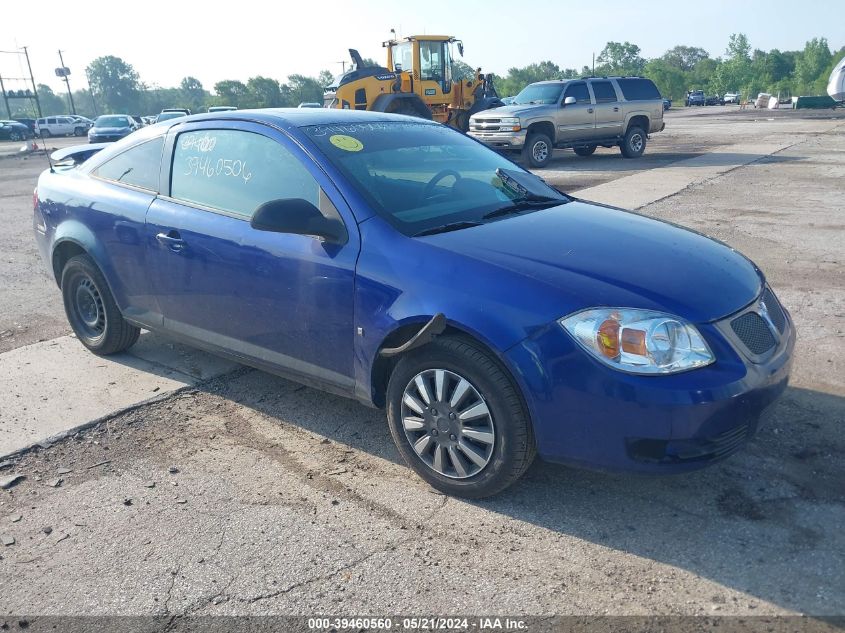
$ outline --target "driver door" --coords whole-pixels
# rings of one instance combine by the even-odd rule
[[[155,199],[147,214],[146,239],[151,278],[165,328],[200,344],[223,350],[252,364],[309,378],[332,390],[350,393],[353,387],[353,297],[355,265],[359,249],[357,229],[350,212],[332,184],[304,152],[283,134],[259,124],[231,121],[206,121],[179,126],[168,138],[165,155],[173,158],[164,177],[166,194]],[[249,225],[253,213],[262,203],[282,198],[300,198],[315,204],[324,214],[344,220],[350,240],[342,245],[324,243],[315,237],[258,230]]]
[[[594,135],[595,121],[595,109],[586,82],[580,81],[568,83],[563,93],[557,114],[557,142],[568,142],[590,138]],[[574,97],[577,103],[565,105],[566,97]]]

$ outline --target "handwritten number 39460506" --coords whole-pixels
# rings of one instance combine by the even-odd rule
[[[220,176],[238,178],[242,180],[246,185],[251,179],[253,174],[248,168],[246,162],[239,159],[229,159],[219,158],[215,160],[207,156],[191,156],[187,158],[186,170],[182,175],[189,176],[204,176],[208,178],[212,178]]]

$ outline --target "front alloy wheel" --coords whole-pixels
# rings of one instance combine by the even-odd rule
[[[475,387],[465,378],[453,372],[440,368],[421,371],[406,386],[402,401],[402,422],[406,438],[424,463],[440,475],[450,478],[462,479],[474,476],[483,470],[490,462],[495,442],[495,427],[490,411],[484,399]]]
[[[513,380],[494,355],[476,342],[463,336],[439,336],[433,342],[403,355],[392,370],[386,393],[387,414],[391,435],[402,457],[417,474],[433,487],[447,494],[470,498],[479,498],[494,495],[513,483],[525,472],[535,455],[534,439],[529,416],[523,399]]]

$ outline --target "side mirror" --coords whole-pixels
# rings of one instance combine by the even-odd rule
[[[564,100],[563,104],[564,106],[577,104],[576,103],[576,98],[571,96],[567,96]]]
[[[303,199],[292,198],[271,200],[258,207],[253,215],[250,223],[253,229],[264,231],[314,236],[327,243],[342,245],[348,241],[348,235],[344,226],[340,220],[326,218],[314,204]]]

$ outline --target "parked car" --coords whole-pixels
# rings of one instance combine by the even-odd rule
[[[0,120],[0,140],[4,140],[19,141],[28,139],[33,137],[32,131],[25,125],[17,121],[11,120]]]
[[[13,120],[24,125],[28,127],[33,134],[34,135],[36,131],[36,119],[30,118],[17,118]]]
[[[672,102],[670,99],[664,98],[663,101],[663,107],[664,111],[668,110],[671,108]]]
[[[312,102],[304,102],[299,104],[297,107],[300,108],[322,108],[323,104],[322,103]]]
[[[685,104],[687,107],[694,106],[705,106],[705,98],[704,91],[700,90],[692,90],[687,93],[685,100]]]
[[[36,123],[36,135],[44,137],[57,136],[84,136],[88,129],[84,123],[76,120],[71,116],[56,116],[52,117],[37,118]]]
[[[741,93],[732,92],[728,93],[725,93],[723,99],[723,104],[736,104],[740,103],[741,97]]]
[[[100,143],[113,142],[121,139],[133,132],[139,127],[131,116],[123,114],[117,115],[102,115],[95,120],[94,125],[88,132],[88,139],[89,143]]]
[[[502,103],[505,105],[511,105],[514,101],[516,97],[514,96],[506,96],[501,99]]]
[[[160,113],[156,118],[156,123],[174,119],[189,116],[184,111],[176,110],[165,110]]]
[[[723,99],[718,95],[712,95],[705,98],[705,106],[721,105],[725,105]]]
[[[35,238],[45,264],[60,287],[69,322],[80,343],[98,355],[121,352],[138,340],[140,328],[154,330],[239,361],[386,410],[390,430],[401,455],[424,480],[447,494],[481,498],[500,491],[524,474],[536,453],[548,460],[601,468],[657,473],[693,470],[728,456],[755,434],[759,412],[785,390],[796,336],[792,321],[755,265],[731,247],[691,231],[641,215],[570,198],[500,155],[451,128],[428,121],[370,111],[288,109],[189,118],[149,127],[100,151],[76,168],[42,172],[34,197]]]
[[[664,130],[662,99],[653,81],[643,78],[615,78],[591,78],[584,80],[546,81],[530,84],[519,93],[512,104],[476,113],[470,117],[469,135],[492,148],[501,151],[522,152],[524,159],[533,167],[545,167],[551,159],[553,148],[571,148],[580,156],[592,155],[598,146],[608,147],[619,146],[624,158],[640,157],[645,150],[648,134]]]
[[[74,120],[84,125],[88,129],[93,126],[94,122],[93,120],[83,116],[79,115],[70,115]]]
[[[238,109],[237,107],[233,106],[212,106],[208,108],[208,112],[211,113],[217,112],[234,111]]]

